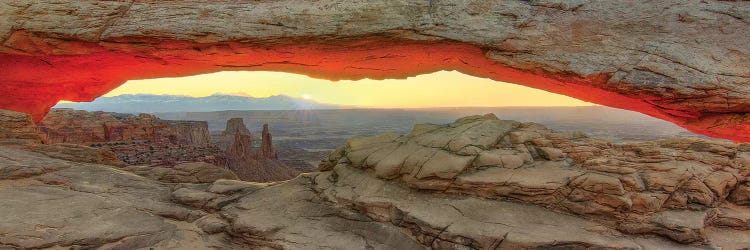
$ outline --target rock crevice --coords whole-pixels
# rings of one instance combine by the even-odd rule
[[[91,248],[224,249],[262,248],[283,249],[518,249],[563,248],[644,249],[740,249],[750,247],[750,222],[748,177],[750,164],[747,145],[692,139],[674,139],[640,143],[614,144],[576,132],[552,131],[538,124],[501,120],[491,115],[463,118],[446,125],[418,124],[409,135],[402,136],[391,133],[373,137],[351,139],[320,164],[322,172],[302,174],[289,181],[269,183],[243,182],[225,169],[202,163],[179,164],[169,169],[145,166],[117,168],[97,159],[98,151],[66,145],[13,144],[16,139],[0,139],[0,191],[0,246],[15,248]],[[429,164],[436,159],[445,164]],[[8,126],[19,127],[18,121]]]
[[[602,1],[505,1],[501,2],[445,1],[400,2],[386,1],[351,2],[331,0],[318,2],[216,2],[212,1],[122,2],[80,1],[74,3],[39,1],[25,5],[2,3],[0,34],[0,65],[10,73],[0,75],[0,92],[8,93],[0,102],[0,108],[32,113],[37,121],[59,100],[87,101],[103,94],[130,79],[181,76],[226,70],[269,70],[299,73],[327,79],[400,78],[442,70],[457,70],[467,74],[533,87],[604,105],[637,111],[672,122],[698,133],[740,141],[749,141],[750,52],[748,16],[750,3],[743,1],[665,1],[637,3]]]

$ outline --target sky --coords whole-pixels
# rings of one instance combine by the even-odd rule
[[[470,76],[454,71],[442,71],[403,79],[381,80],[334,81],[312,78],[302,75],[289,73],[258,71],[228,71],[187,77],[140,80],[131,80],[104,96],[115,96],[125,94],[162,94],[201,97],[216,94],[235,94],[256,97],[266,97],[274,95],[282,95],[313,100],[322,103],[363,107],[390,108],[459,107],[543,106],[590,106],[594,104],[561,95],[523,86]]]

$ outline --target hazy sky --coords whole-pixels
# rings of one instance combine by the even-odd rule
[[[488,107],[505,106],[588,106],[593,104],[574,99],[569,97],[531,88],[466,75],[453,71],[444,71],[397,80],[385,80],[331,81],[312,78],[302,75],[288,73],[255,71],[240,71],[236,72],[222,72],[178,78],[166,78],[143,80],[131,80],[104,96],[115,96],[123,94],[164,94],[200,97],[217,93],[230,94],[241,94],[256,97],[267,97],[273,95],[284,95],[309,99],[323,103],[375,107],[437,107],[484,106]]]

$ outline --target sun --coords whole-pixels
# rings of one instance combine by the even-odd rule
[[[312,99],[312,95],[308,94],[303,94],[302,97],[303,99],[310,100]]]

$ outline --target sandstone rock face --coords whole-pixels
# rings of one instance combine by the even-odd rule
[[[535,87],[604,105],[634,110],[673,122],[696,132],[741,141],[749,141],[750,45],[746,40],[750,35],[750,3],[746,1],[665,0],[640,3],[595,0],[589,1],[411,1],[371,1],[357,2],[334,0],[307,2],[287,1],[160,1],[106,2],[89,0],[66,3],[46,1],[0,3],[0,66],[11,73],[0,75],[0,92],[6,93],[0,104],[0,108],[27,112],[40,119],[49,107],[61,99],[78,101],[91,100],[128,80],[193,74],[227,70],[273,70],[307,74],[328,79],[399,78],[440,70],[458,70],[468,74]]]
[[[234,135],[234,139],[232,143],[227,150],[227,155],[231,166],[233,161],[240,162],[256,159],[257,157],[255,152],[253,152],[252,145],[252,139],[249,133],[239,132]]]
[[[174,132],[174,134],[175,144],[184,145],[199,145],[204,146],[210,144],[210,134],[208,130],[208,126],[207,122],[197,121],[160,121],[166,123]]]
[[[460,119],[449,125],[420,125],[405,137],[389,134],[367,138],[352,139],[321,163],[320,169],[324,171],[363,171],[378,178],[402,183],[414,189],[494,199],[513,199],[607,223],[623,233],[640,234],[648,233],[661,235],[682,243],[700,243],[706,241],[704,220],[709,212],[725,204],[744,203],[743,188],[750,170],[750,164],[743,159],[749,155],[748,146],[694,139],[675,139],[633,144],[616,145],[575,132],[555,132],[538,124],[501,120],[490,114]]]
[[[226,162],[223,152],[218,148],[210,144],[210,136],[206,122],[196,121],[176,121],[162,120],[152,115],[146,114],[134,115],[103,112],[91,112],[66,109],[57,109],[47,115],[40,124],[42,135],[49,138],[48,143],[64,143],[85,145],[114,152],[119,159],[130,165],[153,165],[170,166],[182,163],[201,161],[220,166],[224,166]]]
[[[288,180],[294,178],[299,172],[277,160],[274,158],[267,158],[263,155],[263,147],[261,147],[259,152],[255,152],[251,147],[251,143],[252,139],[249,133],[241,131],[236,133],[234,141],[229,147],[227,151],[227,157],[228,161],[227,166],[238,175],[241,180],[260,182],[267,182]],[[266,135],[270,138],[270,134]]]
[[[220,136],[214,138],[214,144],[225,150],[230,150],[230,146],[235,142],[237,138],[237,134],[241,133],[248,138],[248,144],[246,145],[248,149],[253,149],[253,138],[252,134],[248,129],[244,123],[244,120],[241,118],[231,118],[227,121],[225,130],[222,132]]]
[[[251,134],[249,130],[247,128],[244,123],[244,120],[241,118],[229,118],[231,119],[227,120],[226,127],[224,131],[223,130],[222,135],[227,136],[232,136],[238,133],[242,133]]]
[[[750,210],[733,202],[744,194],[739,187],[747,184],[748,168],[744,159],[746,146],[711,141],[678,139],[645,143],[616,145],[575,132],[555,132],[536,124],[505,121],[486,115],[464,118],[447,125],[419,125],[408,135],[385,134],[380,136],[352,139],[321,163],[322,172],[304,174],[285,182],[257,183],[223,179],[223,174],[193,172],[197,168],[190,164],[179,166],[181,183],[167,180],[158,168],[123,169],[140,174],[135,175],[112,166],[69,161],[34,152],[20,146],[0,146],[0,248],[237,249],[738,249],[750,247]]]
[[[166,121],[149,114],[132,115],[102,112],[92,112],[64,109],[58,109],[48,114],[40,124],[41,131],[46,134],[50,143],[65,143],[88,144],[99,142],[128,141],[137,140],[164,141],[174,144],[189,145],[208,145],[210,138],[206,122],[190,121]]]
[[[27,150],[42,154],[52,158],[61,159],[76,162],[82,162],[99,164],[117,166],[123,166],[126,164],[119,159],[115,153],[109,150],[99,148],[95,148],[82,145],[74,144],[61,143],[59,144],[33,144],[26,146]]]
[[[227,161],[227,167],[236,173],[242,181],[268,182],[288,180],[296,177],[300,172],[277,160],[275,152],[272,146],[271,135],[267,124],[263,126],[261,147],[256,151],[252,147],[252,137],[249,131],[245,126],[242,118],[233,118],[228,120],[226,129],[222,134],[223,138],[233,137],[231,141],[222,138],[223,143],[229,143],[226,151]]]
[[[0,141],[7,143],[11,142],[16,143],[43,143],[44,138],[37,127],[32,121],[31,116],[27,114],[13,111],[4,110],[0,109]]]
[[[203,162],[192,162],[190,163],[184,163],[171,166],[128,166],[122,167],[122,169],[145,177],[151,179],[167,183],[212,183],[217,180],[221,179],[228,180],[238,180],[237,175],[228,169]]]
[[[263,126],[262,133],[262,142],[259,151],[259,157],[266,159],[276,159],[278,158],[276,153],[273,147],[272,138],[272,136],[270,132],[268,124],[264,124]]]
[[[107,166],[53,159],[40,154],[0,146],[0,172],[7,173],[11,169],[22,169],[26,174],[18,175],[18,171],[11,171],[11,175],[0,174],[0,195],[4,202],[0,216],[0,247],[15,249],[54,248],[90,248],[107,247],[117,249],[130,249],[146,247],[165,248],[176,244],[185,247],[192,244],[198,244],[192,249],[208,249],[212,244],[197,243],[199,229],[182,221],[191,221],[201,217],[204,212],[176,205],[170,200],[171,188],[163,184]]]

